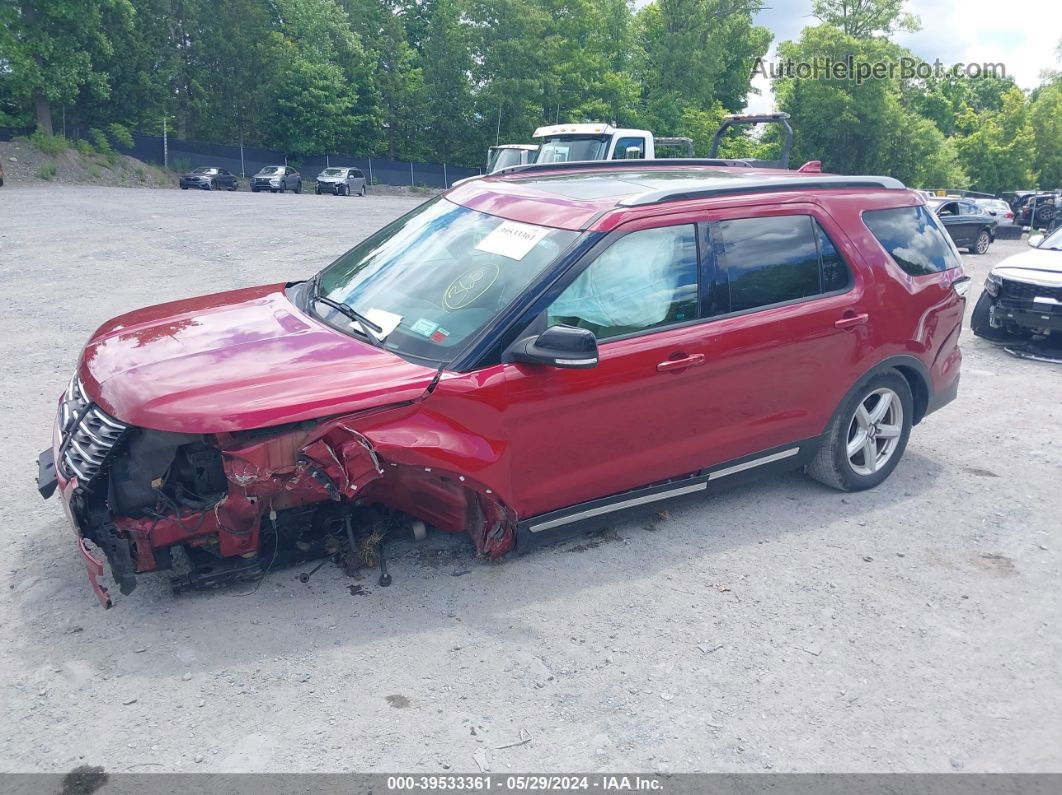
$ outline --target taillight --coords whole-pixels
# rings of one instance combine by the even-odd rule
[[[1014,217],[1013,213],[1009,212],[1007,212],[1004,217],[1007,220],[1012,220]]]

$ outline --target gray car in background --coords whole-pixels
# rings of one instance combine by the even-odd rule
[[[1014,214],[1012,209],[1008,203],[1002,199],[989,199],[977,198],[972,201],[982,209],[997,219],[999,226],[1010,226],[1014,225]]]
[[[251,189],[254,193],[264,190],[282,193],[286,190],[291,190],[296,193],[300,193],[302,188],[302,178],[298,171],[288,166],[265,166],[250,179]]]
[[[328,167],[317,176],[314,193],[318,194],[327,193],[348,196],[353,194],[365,196],[367,181],[362,171],[354,167]]]

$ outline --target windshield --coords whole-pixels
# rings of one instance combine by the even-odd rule
[[[539,150],[535,163],[543,163],[601,160],[604,156],[608,141],[608,136],[571,135],[552,136],[545,139]]]
[[[212,168],[203,167],[193,169],[192,174],[201,175],[212,174],[216,170]]]
[[[343,169],[337,168],[327,168],[322,171],[322,175],[327,176],[339,176],[343,174]]]
[[[1062,251],[1062,227],[1060,227],[1042,241],[1038,248],[1042,249],[1057,250]]]
[[[520,165],[528,161],[523,159],[526,154],[533,154],[526,150],[502,148],[498,148],[491,151],[487,165],[487,172],[491,173],[504,168]]]
[[[259,174],[267,175],[270,174],[277,173],[281,170],[280,167],[268,166],[270,167],[264,167],[260,170]]]
[[[459,206],[439,197],[377,232],[322,271],[319,281],[320,295],[347,305],[383,328],[383,347],[407,355],[441,362],[451,360],[453,351],[494,317],[577,238],[577,232],[514,222]],[[325,320],[340,329],[364,332],[360,326],[319,301],[314,309]]]

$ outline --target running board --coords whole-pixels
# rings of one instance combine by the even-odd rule
[[[660,503],[678,498],[694,496],[710,491],[718,482],[727,484],[748,479],[739,475],[757,476],[769,470],[782,471],[799,467],[811,459],[818,447],[818,439],[804,441],[721,464],[688,476],[628,491],[561,509],[520,521],[517,527],[517,552],[522,553],[541,545],[552,543],[571,535],[589,532],[602,526],[596,519],[622,511],[634,509],[653,509]]]

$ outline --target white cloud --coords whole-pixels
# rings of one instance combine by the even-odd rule
[[[1062,34],[1062,3],[1021,4],[1011,7],[994,0],[966,0],[960,4],[946,3],[939,0],[911,0],[906,8],[921,18],[922,30],[916,33],[896,34],[895,41],[930,63],[939,58],[946,65],[957,63],[1002,63],[1021,88],[1030,89],[1039,84],[1042,70],[1059,68],[1055,52]],[[776,35],[768,57],[775,57],[777,41],[796,38],[803,27],[817,23],[810,15],[811,0],[774,0],[771,8],[766,8],[757,16],[757,23],[767,27]],[[769,80],[758,76],[753,81],[753,86],[761,91],[761,95],[749,95],[748,112],[766,112],[774,108]]]

